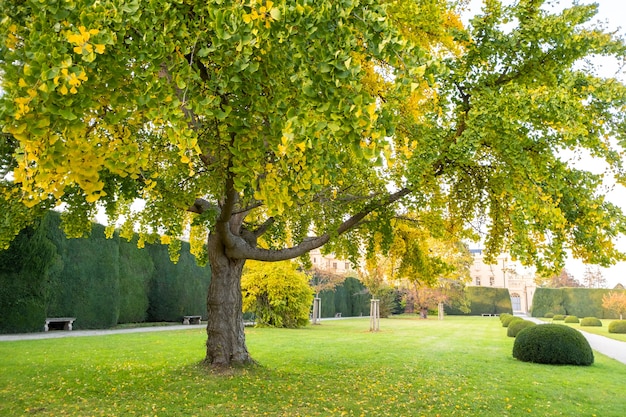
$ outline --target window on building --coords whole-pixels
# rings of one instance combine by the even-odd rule
[[[313,257],[313,263],[316,264],[317,262],[317,258],[315,257]]]
[[[481,281],[480,277],[476,277],[476,286],[481,286]]]
[[[350,264],[349,262],[345,262],[345,270],[349,270],[350,268]]]
[[[492,275],[490,278],[490,286],[494,286],[495,280],[495,279]]]
[[[337,263],[335,262],[333,262],[333,269],[335,269],[336,271],[337,267]]]

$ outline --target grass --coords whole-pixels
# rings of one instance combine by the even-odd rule
[[[381,320],[381,332],[368,333],[369,321],[361,319],[333,321],[299,330],[247,329],[247,342],[251,353],[262,365],[227,375],[213,375],[198,365],[204,354],[205,333],[200,329],[0,343],[0,416],[7,416],[134,416],[506,416],[622,416],[626,401],[623,395],[623,382],[626,378],[626,365],[596,353],[595,365],[587,367],[541,365],[519,362],[510,356],[514,339],[508,337],[498,318],[448,317],[443,321],[397,318]]]
[[[610,323],[616,319],[601,319],[602,327],[586,326],[580,326],[580,323],[565,323],[562,321],[552,321],[551,319],[539,318],[542,320],[548,322],[552,322],[558,324],[564,324],[569,326],[578,330],[603,336],[616,340],[622,341],[626,342],[626,334],[613,333],[609,333],[608,328]]]

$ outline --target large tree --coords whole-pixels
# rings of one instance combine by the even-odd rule
[[[123,231],[138,227],[144,239],[179,237],[188,231],[197,253],[208,258],[213,274],[208,292],[207,363],[217,367],[251,362],[244,339],[240,285],[245,260],[280,261],[304,255],[312,249],[329,243],[335,252],[354,256],[374,238],[390,243],[390,220],[401,212],[419,221],[436,216],[456,225],[476,220],[487,225],[487,245],[492,254],[504,248],[525,262],[544,268],[561,266],[567,249],[588,262],[607,264],[621,257],[612,242],[626,227],[622,213],[600,194],[601,177],[569,166],[561,151],[586,151],[605,160],[617,175],[623,173],[619,154],[624,138],[625,87],[614,79],[602,79],[580,64],[585,58],[603,55],[624,56],[624,44],[588,24],[597,6],[574,6],[554,16],[542,10],[542,1],[524,0],[509,8],[491,0],[466,31],[444,0],[332,0],[256,1],[82,0],[68,1],[0,0],[5,15],[0,22],[2,165],[2,195],[21,221],[1,229],[6,240],[30,217],[15,201],[37,210],[64,203],[66,232],[77,237],[85,232],[98,205],[104,206],[113,225],[122,216],[126,221]],[[130,203],[139,198],[146,202],[142,211],[131,211]]]

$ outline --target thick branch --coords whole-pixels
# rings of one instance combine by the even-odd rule
[[[229,257],[239,259],[249,259],[272,262],[292,259],[300,256],[329,242],[331,236],[328,232],[324,234],[316,237],[308,238],[296,246],[279,250],[271,250],[254,247],[249,244],[242,238],[231,234],[227,239],[228,243],[227,253]],[[340,235],[350,230],[355,227],[369,214],[377,209],[391,204],[410,194],[411,190],[406,187],[392,194],[382,201],[374,202],[342,223],[336,231],[336,235]]]
[[[211,209],[217,209],[217,206],[211,203],[206,200],[201,198],[197,198],[194,203],[194,204],[190,206],[187,210],[187,211],[198,214],[202,214],[207,211]]]

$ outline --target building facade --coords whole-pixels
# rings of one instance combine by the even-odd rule
[[[502,288],[507,288],[509,292],[514,313],[528,313],[532,306],[532,302],[536,287],[534,279],[534,269],[524,267],[518,262],[512,260],[509,254],[500,254],[496,259],[496,263],[492,264],[487,264],[484,259],[483,249],[469,249],[473,256],[473,263],[470,270],[471,282],[467,285],[476,286]]]
[[[311,261],[313,267],[323,271],[330,272],[339,275],[343,275],[350,272],[355,273],[350,262],[342,259],[338,259],[334,254],[323,255],[319,248],[313,250],[309,253]]]

